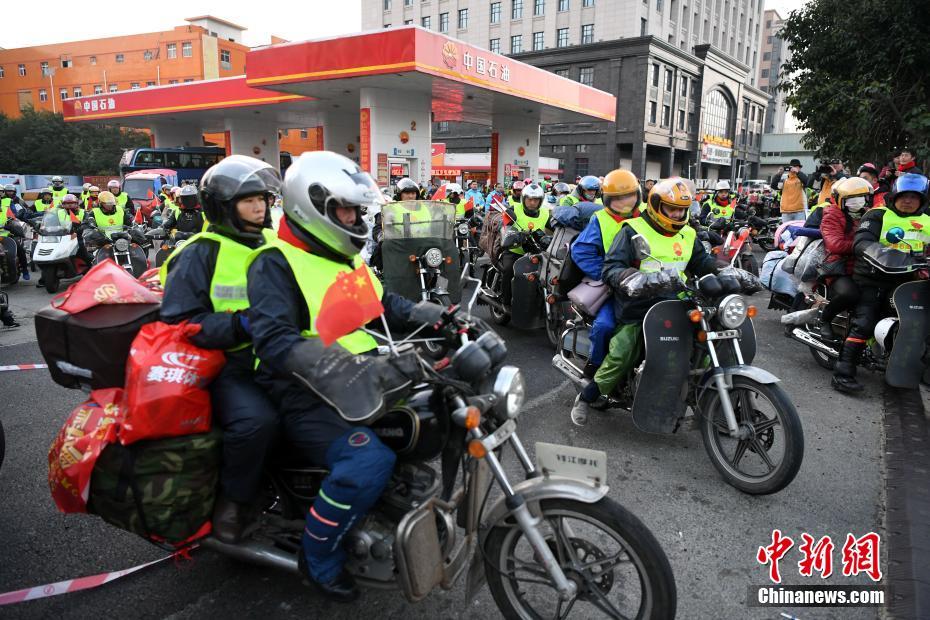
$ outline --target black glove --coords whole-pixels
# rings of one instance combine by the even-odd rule
[[[414,329],[425,323],[431,325],[437,323],[442,317],[445,308],[438,304],[424,301],[420,301],[414,305],[408,320],[408,321]]]

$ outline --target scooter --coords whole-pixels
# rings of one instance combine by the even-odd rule
[[[634,275],[624,287],[624,294],[631,298],[646,298],[683,292],[688,298],[660,301],[649,309],[642,324],[645,355],[613,393],[604,397],[597,407],[629,410],[635,425],[640,431],[663,434],[675,433],[682,425],[690,408],[710,460],[727,483],[749,495],[771,494],[785,488],[795,477],[803,460],[804,438],[800,419],[790,397],[773,374],[751,365],[757,347],[752,319],[756,311],[739,292],[762,289],[755,278],[732,268],[718,276],[708,275],[696,281],[683,282],[676,271],[660,282],[655,273]],[[583,373],[591,352],[589,336],[593,318],[578,314],[562,335],[560,350],[552,359],[553,366],[582,390],[589,382]],[[652,258],[647,240],[638,234],[632,239],[640,259]]]
[[[41,273],[42,281],[47,292],[51,294],[58,293],[61,279],[71,279],[83,275],[87,267],[78,256],[79,244],[76,234],[72,232],[72,224],[69,219],[62,223],[56,211],[48,211],[41,221],[40,233],[33,257],[33,261]]]

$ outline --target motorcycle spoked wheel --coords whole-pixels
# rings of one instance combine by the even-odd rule
[[[504,618],[591,618],[595,617],[664,619],[675,617],[677,594],[673,572],[665,554],[655,537],[639,519],[613,500],[606,497],[593,504],[557,498],[540,500],[536,513],[541,519],[541,532],[569,580],[576,584],[578,594],[570,601],[561,601],[553,583],[520,529],[511,516],[506,523],[491,530],[484,548],[488,585],[496,603]]]
[[[424,354],[431,359],[438,360],[442,359],[445,355],[447,351],[446,345],[440,342],[422,342],[420,347]],[[452,303],[449,295],[439,295],[431,297],[431,302],[436,303],[447,309]]]
[[[779,384],[763,384],[746,377],[734,376],[730,397],[739,426],[748,432],[745,440],[730,437],[717,390],[712,387],[707,390],[702,407],[701,433],[705,448],[712,462],[727,483],[745,493],[756,495],[775,493],[790,484],[799,470],[803,459],[804,439],[800,419],[790,397]]]

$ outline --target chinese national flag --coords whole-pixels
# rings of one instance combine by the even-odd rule
[[[470,197],[465,206],[464,210],[466,214],[473,211],[474,209],[474,196]]]
[[[437,190],[432,197],[431,200],[435,201],[439,201],[445,199],[446,195],[446,184],[442,184]]]
[[[141,208],[137,208],[133,220],[135,224],[140,224],[144,223],[144,219]]]
[[[327,290],[324,296],[319,315],[316,319],[316,329],[323,343],[328,346],[340,338],[354,331],[383,314],[384,310],[379,297],[371,281],[367,267],[363,265],[353,271],[340,273],[335,281]]]

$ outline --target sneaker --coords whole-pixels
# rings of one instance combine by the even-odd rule
[[[572,422],[577,426],[585,426],[587,423],[589,408],[589,404],[582,399],[580,394],[576,396],[570,415]]]
[[[29,273],[28,269],[22,272],[22,276],[23,280],[28,281],[31,279],[30,273]]]

